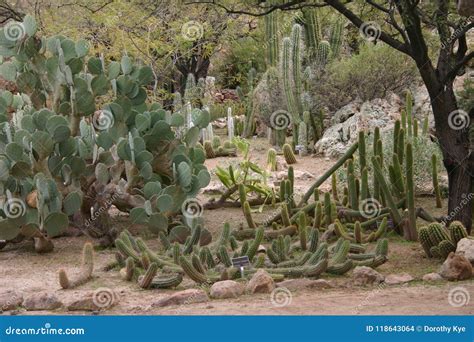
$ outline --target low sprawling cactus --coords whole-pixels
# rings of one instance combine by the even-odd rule
[[[120,62],[111,62],[89,55],[88,43],[83,40],[75,42],[62,36],[40,37],[36,35],[36,23],[28,15],[22,24],[25,29],[25,36],[10,40],[4,28],[0,29],[0,54],[6,58],[2,66],[12,72],[6,77],[16,84],[22,95],[18,97],[6,91],[0,92],[1,103],[0,121],[1,129],[0,166],[2,170],[0,179],[3,204],[0,223],[0,239],[10,241],[18,236],[35,238],[39,251],[51,249],[49,238],[59,235],[72,223],[94,237],[103,237],[106,244],[113,242],[114,235],[109,223],[108,210],[112,204],[120,210],[129,211],[133,222],[146,224],[153,232],[166,231],[172,216],[181,212],[182,204],[210,182],[210,176],[204,165],[205,153],[197,144],[201,129],[208,127],[210,118],[207,111],[194,109],[185,117],[179,112],[169,115],[159,104],[147,102],[147,86],[154,78],[151,68],[134,63],[130,57],[124,56]],[[19,101],[25,105],[19,111]]]
[[[94,267],[93,247],[91,243],[86,243],[83,248],[82,257],[82,265],[80,271],[72,278],[69,277],[64,269],[59,269],[59,283],[63,289],[70,289],[76,287],[85,283],[91,279]]]

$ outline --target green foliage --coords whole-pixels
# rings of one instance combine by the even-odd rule
[[[316,101],[332,111],[340,108],[351,101],[358,98],[365,101],[377,98],[383,98],[391,92],[401,94],[415,79],[415,65],[404,55],[383,44],[362,46],[359,53],[346,58],[334,61],[327,66],[326,71],[311,87],[311,91],[316,94]],[[322,50],[318,59],[318,65],[325,65],[326,48]]]
[[[16,66],[14,80],[27,104],[21,108],[11,100],[7,105],[14,111],[11,120],[3,113],[0,117],[2,127],[0,157],[4,172],[1,181],[2,195],[7,196],[9,202],[20,202],[21,212],[15,219],[9,212],[3,212],[1,239],[11,240],[23,229],[27,229],[31,237],[53,237],[61,234],[69,224],[68,216],[76,213],[81,214],[87,226],[95,236],[107,236],[109,232],[107,209],[117,201],[122,203],[121,207],[130,212],[133,221],[147,224],[153,232],[166,231],[169,219],[181,211],[182,203],[208,184],[210,177],[204,165],[204,154],[196,144],[199,138],[199,130],[208,126],[210,118],[206,111],[194,110],[188,114],[194,126],[183,131],[180,125],[170,126],[166,113],[159,104],[147,102],[146,86],[154,79],[150,67],[137,64],[129,56],[123,56],[120,63],[107,63],[102,59],[88,55],[88,45],[82,40],[75,42],[63,36],[41,37],[29,35],[17,41],[7,40],[5,29],[0,29],[1,54]],[[26,17],[23,25],[32,25],[32,17]],[[1,98],[9,97],[8,92],[2,92]],[[88,202],[89,207],[82,205],[86,197]]]

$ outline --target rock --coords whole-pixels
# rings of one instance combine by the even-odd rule
[[[355,115],[359,112],[362,104],[360,100],[356,100],[352,102],[339,109],[338,111],[334,113],[330,120],[330,125],[334,125],[345,122],[346,121],[351,117]]]
[[[353,271],[352,276],[354,285],[360,286],[363,285],[367,285],[378,284],[384,281],[384,276],[375,270],[369,267],[365,266],[357,266]]]
[[[87,294],[82,298],[77,299],[73,301],[66,306],[69,311],[96,311],[108,309],[117,304],[118,302],[118,296],[110,290],[109,292],[105,293],[100,293],[96,292]]]
[[[394,285],[406,283],[411,281],[415,279],[410,275],[407,273],[402,273],[400,274],[391,274],[385,277],[385,281],[384,279],[385,284],[390,285]]]
[[[329,281],[322,279],[318,279],[316,280],[304,278],[298,279],[291,279],[285,280],[276,284],[276,287],[281,287],[286,288],[291,291],[307,289],[319,289],[332,288],[333,286]]]
[[[23,306],[26,310],[31,311],[50,310],[54,310],[59,308],[63,306],[63,304],[55,294],[46,292],[42,292],[38,293],[35,293],[26,297],[23,302]]]
[[[191,304],[196,303],[200,303],[209,301],[209,298],[204,290],[198,289],[188,289],[186,290],[177,292],[171,295],[152,303],[151,306],[154,307],[161,307],[173,305]]]
[[[6,290],[8,291],[1,292],[0,295],[0,310],[5,311],[15,310],[19,305],[20,307],[23,301],[23,294],[14,290]]]
[[[451,252],[446,259],[442,265],[439,273],[443,278],[451,281],[458,280],[464,280],[472,278],[472,266],[468,259],[464,256]]]
[[[381,127],[383,131],[392,129],[396,120],[400,118],[401,102],[399,96],[393,95],[389,100],[383,99],[376,99],[365,102],[360,106],[356,100],[342,108],[333,115],[332,124],[324,133],[323,137],[315,144],[315,152],[323,155],[327,157],[337,157],[343,154],[351,144],[357,141],[359,130],[367,131],[376,126]]]
[[[467,259],[469,260],[472,266],[474,266],[474,240],[466,238],[463,238],[458,242],[456,250],[456,254],[462,255]]]
[[[275,288],[275,284],[271,276],[263,269],[259,269],[253,276],[249,282],[246,287],[246,291],[251,294],[258,293],[271,293]]]
[[[235,281],[231,280],[223,280],[225,281],[220,281],[213,284],[210,290],[210,296],[217,299],[236,298],[243,294],[244,290],[244,285]]]
[[[436,273],[432,272],[434,273],[429,273],[424,275],[422,279],[423,281],[428,282],[434,282],[439,281],[443,279],[440,275],[441,274]]]

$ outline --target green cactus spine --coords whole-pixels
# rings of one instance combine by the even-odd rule
[[[283,153],[286,163],[290,165],[293,164],[297,163],[296,159],[295,155],[294,155],[292,147],[288,144],[284,144],[283,147]]]
[[[332,193],[334,201],[339,201],[338,193],[337,188],[337,178],[336,173],[333,173],[331,176],[331,183]]]
[[[317,251],[319,244],[319,230],[314,228],[310,230],[310,244],[309,251],[313,253]]]
[[[91,279],[93,271],[94,265],[94,258],[93,247],[91,243],[85,243],[83,247],[82,256],[82,265],[79,273],[74,278],[70,279],[64,269],[59,269],[59,283],[63,289],[68,289],[76,287],[85,283]]]
[[[183,256],[182,255],[179,259],[179,263],[181,266],[186,275],[187,275],[193,280],[197,283],[200,284],[205,283],[209,281],[207,277],[203,274],[197,271],[191,263]]]
[[[414,198],[415,194],[414,184],[413,163],[413,152],[411,143],[406,144],[406,165],[407,193],[408,221],[409,225],[407,234],[407,238],[412,241],[416,241],[417,239],[416,221],[415,202]]]
[[[276,159],[277,154],[275,149],[271,148],[270,148],[267,153],[267,169],[270,171],[277,171],[277,157]]]
[[[223,246],[221,246],[218,251],[218,256],[220,261],[227,267],[233,266],[232,265],[231,260],[226,248]]]
[[[213,147],[211,142],[209,141],[205,141],[204,144],[204,148],[206,156],[206,158],[211,159],[216,157],[216,155]]]
[[[150,285],[150,288],[155,289],[165,289],[172,288],[176,287],[182,282],[183,278],[181,274],[172,274],[174,275],[164,276],[162,275],[154,277]]]
[[[372,162],[375,176],[385,199],[390,209],[395,225],[398,226],[402,220],[396,204],[392,196],[384,176],[381,168],[380,159],[376,157],[372,157]]]
[[[243,210],[246,221],[249,227],[254,229],[258,227],[257,226],[254,221],[252,215],[250,206],[248,201],[245,201],[243,205]]]
[[[288,211],[288,207],[286,203],[283,203],[281,207],[281,212],[282,222],[285,227],[291,226],[290,219]]]
[[[266,53],[267,51],[267,66],[271,66],[275,67],[277,65],[278,55],[278,47],[279,41],[278,32],[278,15],[277,11],[273,11],[264,17],[265,23]],[[271,5],[275,2],[271,0],[266,2]]]
[[[457,221],[453,221],[449,226],[450,237],[454,244],[458,245],[457,244],[461,239],[469,237],[468,236],[468,234],[465,228],[461,222]]]
[[[425,227],[420,227],[418,231],[418,237],[421,245],[424,250],[426,255],[431,258],[433,256],[432,255],[430,251],[431,247],[433,246],[431,242],[430,235],[428,227],[424,226]]]
[[[200,225],[197,225],[194,229],[191,235],[191,237],[188,243],[186,244],[185,245],[183,252],[185,254],[189,254],[192,252],[193,248],[193,246],[199,243],[200,238],[202,229]]]
[[[338,58],[340,53],[342,43],[343,31],[343,25],[344,25],[343,21],[339,20],[337,20],[332,26],[331,31],[330,38],[331,58],[334,59]]]
[[[354,228],[354,233],[355,241],[358,243],[362,243],[362,236],[363,234],[361,225],[359,221],[356,221]]]
[[[432,175],[433,187],[436,199],[436,207],[438,208],[442,208],[442,204],[441,193],[438,180],[437,159],[437,158],[436,154],[433,154],[431,159],[432,169]]]
[[[173,255],[173,259],[176,264],[179,264],[179,258],[181,255],[181,251],[180,246],[178,242],[175,242],[173,245],[172,249]]]
[[[302,250],[306,250],[307,248],[307,238],[306,225],[307,227],[306,215],[304,212],[300,212],[298,220],[298,228],[299,232],[300,244]]]
[[[308,131],[307,124],[303,121],[299,123],[298,132],[298,144],[300,149],[298,151],[300,156],[306,156],[308,152]]]
[[[198,255],[194,254],[193,254],[191,258],[191,261],[194,268],[199,272],[203,274],[207,271],[206,270],[204,266],[201,261],[201,260]]]
[[[249,246],[249,248],[246,254],[249,258],[250,261],[252,261],[258,250],[258,248],[263,240],[264,234],[264,229],[261,227],[256,230],[255,238]]]
[[[444,240],[440,242],[438,246],[440,253],[441,257],[444,259],[446,259],[451,252],[455,252],[456,251],[456,247],[454,243],[452,241],[448,240]]]
[[[319,42],[316,55],[316,65],[321,69],[325,68],[325,67],[328,62],[330,54],[330,43],[327,41],[323,40]]]
[[[321,39],[321,29],[317,11],[316,9],[308,8],[304,8],[302,11],[303,15],[305,31],[306,35],[306,43],[308,50],[309,60],[313,61],[316,55],[318,46]]]
[[[332,204],[330,194],[326,192],[324,195],[324,206],[325,222],[327,228],[333,221],[332,220]]]
[[[299,24],[295,24],[292,28],[291,37],[291,46],[292,50],[291,57],[291,68],[293,81],[294,93],[294,97],[296,105],[298,118],[303,114],[302,102],[301,99],[303,82],[302,81],[302,40],[301,38],[302,28]],[[299,126],[301,123],[297,119],[298,125],[298,132],[300,128]]]
[[[342,275],[346,273],[350,270],[351,270],[354,264],[352,260],[348,259],[342,263],[338,264],[330,265],[328,266],[326,272],[331,274],[338,275]]]
[[[156,275],[158,270],[158,264],[153,262],[152,262],[149,266],[146,272],[141,278],[139,281],[139,285],[141,288],[148,289],[151,285],[153,279]]]
[[[413,106],[411,93],[409,92],[407,92],[406,97],[406,114],[407,128],[407,132],[409,137],[413,137],[413,117],[412,108]]]
[[[316,231],[317,230],[321,227],[322,217],[323,216],[322,203],[318,201],[319,202],[316,202],[314,219],[313,223],[313,227]]]

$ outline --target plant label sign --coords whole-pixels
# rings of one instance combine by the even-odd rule
[[[250,261],[248,257],[249,256],[244,256],[240,257],[232,258],[231,260],[233,267],[239,268],[241,273],[242,277],[244,276],[243,271],[244,271],[244,267],[250,265]]]

